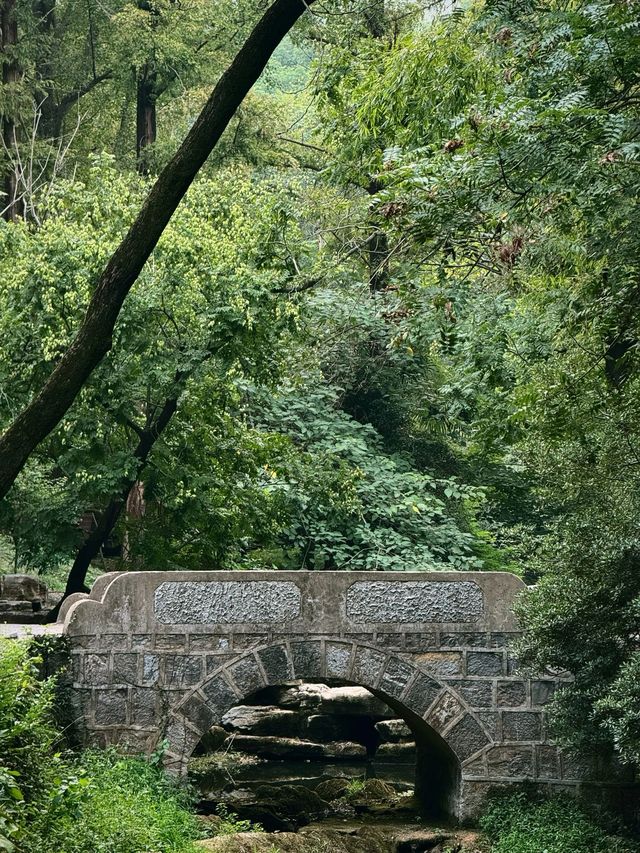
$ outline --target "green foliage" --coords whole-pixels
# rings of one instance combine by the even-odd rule
[[[194,849],[190,842],[200,836],[196,819],[191,810],[192,798],[189,790],[169,778],[153,760],[124,757],[113,751],[88,751],[76,756],[56,751],[62,747],[62,735],[53,719],[54,680],[38,677],[42,658],[34,656],[26,643],[0,638],[0,829],[0,849],[9,853],[40,853],[46,848],[61,853],[148,853],[151,849],[163,853],[185,853]],[[46,652],[47,644],[41,644],[42,651]]]
[[[491,801],[479,824],[491,841],[491,853],[564,853],[590,850],[594,853],[632,853],[639,847],[631,841],[609,833],[590,817],[576,803],[566,799],[554,798],[536,801],[530,800],[523,794],[517,794]]]
[[[241,820],[222,803],[217,806],[216,813],[220,820],[216,825],[216,835],[232,835],[242,832],[262,832],[264,828],[258,823],[253,823],[248,820]]]

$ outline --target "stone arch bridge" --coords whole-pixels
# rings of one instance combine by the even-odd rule
[[[587,767],[564,755],[548,738],[545,708],[555,691],[570,678],[565,673],[533,678],[520,675],[510,648],[518,631],[512,607],[524,584],[509,573],[210,572],[111,573],[98,578],[90,594],[69,597],[60,616],[70,643],[73,702],[84,740],[99,745],[120,744],[134,751],[150,751],[166,740],[166,768],[182,774],[199,739],[232,707],[263,688],[299,680],[364,686],[386,702],[411,727],[417,746],[416,791],[427,813],[464,820],[476,817],[490,789],[525,781],[547,788],[615,788],[617,797],[623,789],[622,778],[601,787],[603,767]]]

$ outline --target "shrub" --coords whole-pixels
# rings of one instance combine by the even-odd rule
[[[0,852],[5,853],[174,853],[186,853],[193,849],[192,841],[200,835],[197,819],[190,809],[192,801],[189,789],[173,781],[161,768],[157,759],[123,757],[114,750],[90,750],[79,755],[57,752],[62,743],[62,736],[53,719],[54,680],[37,677],[41,659],[32,653],[27,644],[0,638]]]
[[[631,841],[608,833],[592,819],[573,801],[557,797],[533,801],[521,792],[510,796],[497,798],[490,803],[481,821],[481,826],[492,842],[491,853],[572,853],[637,853],[640,848]]]
[[[48,849],[57,853],[169,853],[191,850],[191,841],[200,836],[196,816],[189,810],[192,803],[190,792],[167,776],[162,769],[143,758],[122,757],[114,749],[86,751],[68,766],[64,790],[48,802],[37,817],[30,833],[30,847],[33,851]]]

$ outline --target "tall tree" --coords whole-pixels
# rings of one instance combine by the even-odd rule
[[[308,0],[275,0],[256,25],[231,64],[223,74],[185,140],[155,182],[140,212],[101,275],[78,333],[39,393],[0,438],[0,499],[5,496],[33,450],[60,422],[94,369],[111,347],[113,330],[124,300],[178,205],[227,126],[244,97],[259,77],[276,47],[309,5]]]
[[[2,119],[2,139],[4,151],[4,167],[3,184],[4,198],[2,202],[3,215],[6,220],[11,221],[17,219],[19,215],[18,182],[18,168],[16,155],[17,139],[16,108],[16,90],[20,77],[20,68],[16,53],[18,41],[18,29],[16,0],[4,0],[0,12],[0,21],[2,56],[2,81],[4,89],[4,105]]]

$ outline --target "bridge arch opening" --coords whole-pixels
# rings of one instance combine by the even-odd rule
[[[425,817],[455,821],[460,817],[460,796],[463,762],[483,748],[488,740],[478,721],[450,687],[441,683],[414,663],[372,647],[350,642],[327,644],[301,640],[299,649],[291,642],[259,647],[229,661],[192,690],[171,712],[164,735],[167,742],[166,765],[169,770],[186,775],[191,756],[213,726],[219,726],[223,718],[233,707],[244,704],[261,691],[297,682],[363,687],[388,706],[408,727],[415,742],[416,752],[415,795],[419,810]]]
[[[352,782],[356,801],[362,784],[364,799],[377,790],[391,815],[394,803],[399,815],[418,814],[428,819],[455,822],[458,814],[461,768],[458,758],[439,733],[399,701],[379,690],[374,691],[350,681],[326,678],[315,682],[292,682],[269,686],[244,697],[202,736],[188,761],[189,775],[213,803],[224,802],[245,817],[262,822],[270,831],[290,828],[278,823],[269,823],[273,818],[255,803],[255,791],[265,790],[275,783],[308,788],[324,799],[332,784]],[[382,722],[397,724],[401,719],[410,733],[400,742],[381,743],[376,731]],[[254,791],[254,801],[233,800],[238,788]],[[307,698],[303,710],[287,710],[295,703],[294,694],[301,691]],[[409,787],[410,780],[414,796],[407,799],[397,794]],[[309,694],[313,698],[314,687],[318,689],[317,706],[309,705]],[[344,792],[334,798],[340,801],[335,811],[344,809]],[[372,778],[383,785],[370,786]],[[356,688],[351,693],[340,688]]]

